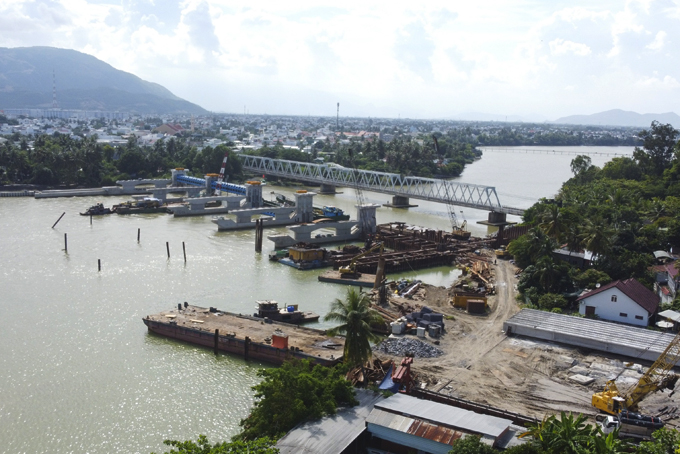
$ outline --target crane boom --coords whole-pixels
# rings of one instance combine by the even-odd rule
[[[224,181],[225,177],[225,171],[228,158],[228,155],[229,151],[226,151],[225,154],[219,174],[217,187],[216,190],[216,195],[220,196],[221,190],[221,183]]]
[[[624,410],[636,411],[639,403],[649,394],[661,389],[673,389],[679,377],[671,373],[672,369],[680,360],[680,333],[678,333],[652,365],[633,386],[624,391],[619,391],[614,379],[606,383],[604,391],[592,395],[592,406],[609,413],[615,415]]]

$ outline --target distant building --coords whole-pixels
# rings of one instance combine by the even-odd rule
[[[157,132],[174,136],[181,135],[185,130],[178,124],[173,124],[167,123],[159,126],[153,129],[153,132]]]
[[[659,307],[659,297],[635,279],[631,278],[626,280],[617,280],[580,296],[577,300],[579,304],[579,313],[588,316],[596,316],[600,319],[641,326],[647,326]]]

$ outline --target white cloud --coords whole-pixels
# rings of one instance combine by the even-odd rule
[[[680,72],[677,63],[680,52],[673,43],[680,42],[680,7],[662,2],[604,0],[596,3],[584,0],[490,0],[484,3],[436,1],[385,6],[384,2],[349,0],[340,4],[324,0],[276,2],[220,0],[185,0],[179,3],[136,0],[106,3],[102,0],[0,0],[0,46],[48,45],[85,51],[119,68],[165,86],[175,93],[212,110],[241,112],[245,103],[251,112],[306,114],[331,113],[339,100],[346,115],[440,117],[471,110],[517,114],[537,112],[549,117],[617,108],[649,112],[673,110]]]
[[[646,46],[647,49],[656,50],[661,50],[663,47],[665,43],[665,39],[667,35],[668,34],[664,31],[659,31],[656,35],[654,40],[651,43]]]
[[[557,55],[573,54],[579,56],[586,56],[591,54],[591,50],[586,44],[573,42],[574,41],[566,41],[559,38],[549,42],[549,46],[552,54]]]

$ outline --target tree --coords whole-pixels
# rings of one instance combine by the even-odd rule
[[[342,324],[328,331],[329,335],[344,334],[346,338],[344,349],[344,361],[351,366],[363,366],[372,356],[371,342],[377,342],[380,338],[371,331],[371,325],[385,323],[380,313],[370,307],[371,303],[368,295],[357,291],[354,287],[348,287],[346,300],[335,299],[331,305],[331,310],[323,319],[327,321],[336,321]]]
[[[339,405],[353,405],[357,403],[352,385],[345,377],[346,366],[326,367],[312,364],[311,360],[286,361],[280,368],[259,370],[258,375],[265,380],[251,388],[256,391],[255,395],[256,401],[248,417],[240,421],[242,431],[233,440],[253,440],[264,436],[278,438],[301,422],[321,418],[322,416],[335,414]]]
[[[586,424],[586,417],[580,413],[576,418],[570,413],[561,412],[559,420],[554,415],[544,418],[541,422],[529,426],[529,430],[524,434],[531,436],[534,444],[540,447],[544,452],[552,454],[587,454],[590,452],[589,448],[592,443],[592,439],[598,432],[594,427]]]
[[[190,441],[165,440],[164,444],[175,448],[164,454],[279,454],[279,449],[274,447],[274,441],[266,437],[256,439],[252,441],[236,441],[228,443],[224,442],[211,445],[205,435],[200,435],[196,442]]]
[[[641,442],[638,448],[635,452],[638,454],[676,454],[680,448],[680,432],[674,429],[662,428],[652,433],[653,440],[649,441]]]
[[[680,131],[677,130],[670,124],[661,125],[658,121],[652,121],[650,130],[644,130],[638,133],[638,137],[643,141],[643,148],[636,147],[634,153],[634,157],[641,166],[648,169],[649,173],[657,176],[661,176],[666,168],[671,164],[674,154],[674,148],[677,142],[678,135],[680,135]]]
[[[469,435],[455,440],[452,444],[452,448],[448,454],[493,454],[498,452],[490,446],[482,442],[480,436]]]

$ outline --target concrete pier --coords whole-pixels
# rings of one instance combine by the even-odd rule
[[[336,242],[344,242],[360,240],[360,231],[357,226],[358,221],[339,221],[337,222],[327,222],[316,224],[306,224],[291,226],[289,229],[293,235],[274,235],[266,237],[275,244],[275,249],[280,249],[290,247],[300,242],[305,242],[311,244],[326,244]],[[321,229],[326,230],[335,230],[335,234],[319,234],[315,235],[313,233]]]
[[[320,186],[319,194],[335,194],[337,193],[335,185],[328,184],[322,183]]]
[[[383,206],[395,208],[402,208],[417,207],[417,205],[410,204],[410,199],[405,196],[398,196],[396,195],[392,197],[392,202],[390,203],[383,204]]]

